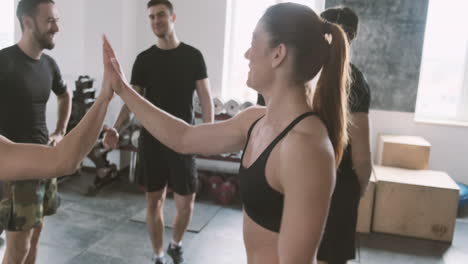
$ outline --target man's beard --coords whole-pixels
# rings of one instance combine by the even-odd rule
[[[162,39],[166,38],[167,34],[156,34],[157,37]]]
[[[55,43],[50,38],[49,40],[48,35],[54,33],[52,32],[47,32],[41,33],[38,28],[36,24],[35,23],[35,28],[33,34],[34,37],[37,43],[40,45],[41,49],[46,49],[51,50],[55,47]]]
[[[166,27],[162,30],[159,32],[156,31],[158,30],[154,30],[154,34],[159,38],[163,39],[168,37],[171,33],[171,27],[166,25]]]
[[[154,32],[157,37],[160,38],[166,38],[168,34],[168,30],[165,31],[157,33],[156,31]]]

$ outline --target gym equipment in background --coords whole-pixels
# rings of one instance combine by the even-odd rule
[[[101,188],[118,177],[119,173],[116,165],[109,162],[107,158],[109,151],[103,147],[102,142],[103,132],[90,152],[87,156],[94,164],[96,168],[96,175],[93,183],[89,186],[87,191],[89,195],[93,195]],[[93,87],[94,79],[87,76],[79,76],[77,81],[75,83],[76,87],[73,93],[72,104],[72,110],[69,122],[67,128],[67,133],[73,129],[81,120],[94,103],[95,101],[96,89]],[[75,174],[81,174],[81,168],[80,168]]]
[[[67,133],[73,129],[80,121],[95,102],[95,98],[96,90],[93,86],[94,80],[88,76],[79,76],[78,80],[75,82],[76,88],[73,93],[72,106],[72,110],[69,122],[67,128]]]
[[[458,185],[460,190],[459,195],[459,209],[461,209],[465,206],[468,205],[468,185],[461,183],[457,182],[457,186]]]
[[[100,138],[93,149],[88,156],[96,166],[97,171],[95,180],[93,185],[88,188],[88,193],[93,194],[101,188],[114,180],[119,178],[120,175],[116,165],[111,163],[107,159],[107,154],[112,150],[106,150],[102,144],[103,136],[102,134]],[[118,150],[133,150],[132,154],[138,147],[141,125],[137,119],[134,116],[129,118],[127,122],[119,130],[119,137]],[[131,166],[136,164],[136,155],[135,160],[130,163],[130,173],[129,178],[131,182],[134,182],[134,176],[135,166]]]

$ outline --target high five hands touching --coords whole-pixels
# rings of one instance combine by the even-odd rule
[[[113,94],[114,90],[119,94],[127,84],[127,82],[123,73],[120,65],[116,58],[115,54],[106,36],[104,34],[103,39],[103,52],[104,74],[104,87],[105,85],[107,90],[108,88]],[[103,144],[106,149],[114,149],[118,148],[119,139],[119,135],[118,131],[114,128],[110,128],[105,131],[105,134]]]
[[[102,88],[99,96],[110,101],[112,99],[114,92],[112,88],[111,78],[110,77],[112,73],[112,64],[110,61],[110,59],[107,54],[104,47],[105,43],[107,40],[105,36],[103,34],[103,58],[104,72]]]
[[[115,53],[108,40],[105,35],[103,38],[103,43],[104,65],[104,79],[109,82],[111,87],[117,94],[121,93],[123,89],[130,86],[128,83],[120,65],[116,57]]]

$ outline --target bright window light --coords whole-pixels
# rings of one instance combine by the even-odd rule
[[[247,101],[256,102],[257,98],[257,93],[246,85],[248,70],[248,61],[245,59],[244,54],[250,46],[253,31],[258,21],[269,6],[281,2],[295,2],[310,6],[313,9],[318,12],[323,11],[324,0],[304,0],[290,1],[268,0],[232,0],[228,2],[229,9],[228,12],[229,16],[226,31],[225,63],[223,77],[223,86],[222,97],[224,100],[235,99],[241,101]]]
[[[14,43],[14,0],[1,0],[0,3],[0,49],[10,46]]]
[[[429,6],[426,27],[419,85],[416,109],[416,119],[427,119],[445,121],[468,121],[467,103],[468,103],[467,91],[468,87],[468,69],[467,65],[468,59],[468,27],[456,26],[466,24],[465,11],[468,7],[468,1],[464,0],[453,0],[449,1],[429,1]]]

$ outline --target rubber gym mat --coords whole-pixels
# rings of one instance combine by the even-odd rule
[[[188,228],[189,232],[197,233],[201,231],[211,220],[218,212],[222,207],[218,205],[210,204],[206,203],[196,202],[193,214],[192,220]],[[164,212],[164,217],[165,227],[172,228],[173,221],[176,212],[174,200],[172,199],[166,199],[165,203]],[[130,219],[131,221],[145,223],[146,213],[146,208]]]

